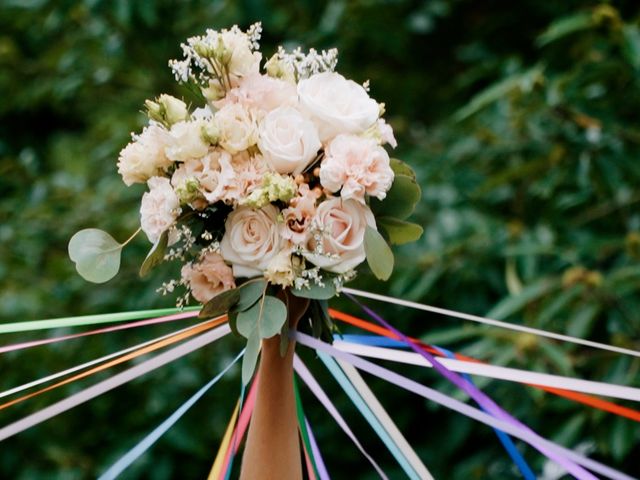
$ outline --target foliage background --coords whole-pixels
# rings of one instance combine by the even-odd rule
[[[125,188],[116,172],[117,153],[143,122],[142,102],[164,91],[189,98],[173,81],[165,62],[179,55],[179,42],[207,28],[264,21],[263,51],[270,52],[279,44],[340,48],[340,72],[359,81],[371,80],[372,96],[385,103],[400,144],[397,155],[415,166],[425,194],[415,217],[425,228],[423,240],[398,252],[398,270],[387,285],[362,275],[356,285],[414,300],[640,349],[640,189],[640,32],[636,2],[419,0],[243,1],[3,0],[0,7],[0,319],[10,321],[167,306],[173,301],[153,293],[170,267],[141,282],[135,272],[149,245],[139,236],[125,253],[121,275],[103,286],[87,284],[76,274],[65,252],[68,239],[78,229],[96,225],[124,240],[136,227],[140,187]],[[70,479],[95,477],[219,370],[240,345],[230,338],[5,442],[0,449],[0,477],[16,479]],[[408,333],[493,363],[637,386],[640,361],[615,355],[376,305]],[[372,380],[372,385],[437,479],[515,478],[519,477],[490,429]],[[637,424],[517,385],[481,380],[477,383],[515,415],[546,436],[639,476],[640,434]],[[208,470],[239,389],[237,372],[220,384],[122,478],[202,478]],[[169,332],[171,326],[123,332],[0,356],[0,390]],[[374,478],[367,465],[317,403],[304,392],[307,412],[334,478]],[[306,359],[392,478],[404,476],[312,355]],[[0,413],[3,425],[80,388],[73,385]],[[523,452],[543,479],[561,478],[529,447]],[[431,372],[408,370],[411,376],[450,394],[455,392]],[[25,334],[2,338],[2,343],[31,337]],[[342,300],[339,307],[359,313]]]

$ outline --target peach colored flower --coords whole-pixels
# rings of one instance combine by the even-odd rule
[[[220,109],[227,105],[236,103],[242,105],[248,109],[268,112],[282,106],[294,106],[297,102],[297,93],[295,84],[267,76],[268,75],[252,74],[240,80],[239,86],[230,90],[224,98],[214,103],[215,107]]]
[[[181,199],[187,197],[190,189],[189,182],[196,182],[198,190],[207,201],[211,204],[223,199],[225,195],[226,188],[233,182],[233,178],[235,174],[231,165],[231,155],[227,152],[220,149],[212,150],[204,157],[189,160],[183,163],[177,168],[172,177],[171,182]]]
[[[257,210],[247,207],[240,207],[231,212],[228,216],[225,223],[225,233],[221,241],[220,248],[223,258],[232,264],[233,272],[236,277],[251,277],[263,274],[273,258],[282,250],[282,241],[277,223],[278,209],[272,204]]]
[[[221,255],[213,252],[209,252],[197,263],[189,263],[183,266],[181,272],[182,279],[188,283],[192,296],[198,301],[203,304],[207,302],[218,294],[236,287],[232,270],[224,261]]]
[[[382,200],[393,183],[394,175],[387,152],[374,139],[359,137],[352,135],[339,135],[333,139],[326,149],[325,156],[320,167],[320,179],[322,186],[332,192],[340,190],[343,199],[355,199],[365,204],[365,193]]]
[[[141,221],[141,227],[147,236],[151,243],[155,243],[163,233],[173,225],[180,212],[180,202],[168,179],[163,177],[153,177],[148,180],[149,192],[145,192],[142,198],[140,211]]]
[[[268,166],[261,155],[249,155],[246,151],[232,157],[231,163],[232,173],[225,184],[225,190],[223,196],[223,200],[229,204],[237,204],[240,200],[245,198],[257,187],[261,185],[263,175],[270,170]]]
[[[365,260],[364,239],[366,227],[376,228],[375,219],[370,209],[365,205],[353,200],[344,200],[337,197],[333,197],[324,201],[318,206],[314,220],[314,224],[322,238],[322,246],[317,245],[315,236],[311,236],[307,244],[308,252],[303,255],[308,261],[321,268],[334,273],[345,273],[352,270]]]
[[[303,183],[299,188],[299,194],[291,200],[290,206],[282,211],[283,221],[281,225],[281,236],[295,245],[303,245],[308,241],[310,233],[310,227],[316,211],[316,202],[318,197],[318,193],[309,189],[309,185]]]

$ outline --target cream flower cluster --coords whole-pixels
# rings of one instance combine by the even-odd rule
[[[183,101],[165,94],[147,103],[150,124],[121,151],[117,168],[126,184],[146,183],[148,190],[141,199],[141,227],[153,244],[166,236],[170,245],[185,227],[191,230],[188,256],[182,269],[182,280],[195,299],[203,303],[222,291],[235,287],[236,278],[264,277],[272,284],[296,288],[330,279],[338,283],[353,276],[353,272],[365,259],[364,239],[366,227],[377,228],[369,203],[370,198],[384,199],[395,178],[384,143],[396,147],[391,127],[380,117],[383,109],[361,85],[335,72],[336,52],[311,52],[307,57],[298,50],[288,57],[281,48],[260,70],[262,56],[258,50],[259,26],[253,26],[247,33],[235,28],[191,38],[183,46],[184,59],[169,63],[179,81],[195,83],[208,103],[191,111]]]

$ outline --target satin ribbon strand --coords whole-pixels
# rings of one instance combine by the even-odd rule
[[[413,350],[427,360],[440,375],[466,393],[484,410],[490,414],[541,438],[527,426],[508,413],[494,402],[490,397],[456,373],[449,370],[430,353],[423,349],[390,324],[381,316],[366,305],[362,304],[354,297],[347,293],[348,297],[374,320],[381,325],[394,333]],[[542,453],[580,480],[596,480],[597,478],[581,466],[552,449],[548,449],[544,444],[538,444],[537,449]]]
[[[25,430],[49,419],[143,375],[216,341],[229,333],[230,329],[229,324],[224,324],[199,336],[115,375],[23,418],[0,429],[0,441],[5,440]]]
[[[536,449],[540,446],[547,449],[552,449],[577,463],[586,467],[595,472],[614,480],[639,480],[554,443],[504,420],[496,418],[480,410],[400,375],[383,367],[353,355],[339,350],[306,334],[298,332],[293,335],[297,342],[312,349],[324,352],[334,357],[345,361],[366,372],[445,407],[491,427],[499,429],[530,444]]]
[[[154,317],[160,317],[173,314],[178,314],[199,311],[201,307],[188,307],[183,309],[175,308],[123,312],[104,314],[99,314],[51,319],[26,321],[0,324],[0,334],[50,329],[68,327],[72,327],[121,322]]]
[[[192,312],[184,312],[178,314],[138,321],[129,323],[85,332],[61,336],[44,339],[25,342],[0,347],[0,354],[12,351],[20,350],[59,342],[89,336],[113,332],[127,329],[134,328],[196,317],[199,313],[196,311]]]
[[[568,390],[557,388],[546,387],[539,385],[527,384],[528,386],[543,390],[549,393],[604,411],[636,421],[640,423],[640,411],[634,410],[602,399]],[[329,309],[331,317],[362,329],[388,338],[397,340],[398,336],[386,329],[359,318],[333,309]],[[457,353],[455,355],[456,359],[472,362],[484,363],[476,359]],[[418,343],[429,351],[438,354],[437,350],[431,347],[424,345],[411,336],[410,338]]]
[[[382,479],[387,480],[389,479],[371,455],[368,454],[360,442],[322,388],[306,366],[296,354],[294,357],[294,369],[312,392],[358,449],[373,467]]]
[[[621,385],[585,380],[581,379],[487,364],[483,363],[463,361],[455,359],[444,358],[437,360],[451,371],[520,383],[568,390],[640,402],[640,389]],[[340,350],[360,356],[431,368],[431,364],[419,354],[411,352],[399,351],[388,348],[375,347],[337,340],[333,344]]]
[[[516,331],[523,332],[564,342],[577,344],[594,348],[631,356],[640,357],[640,351],[615,346],[548,331],[522,325],[514,324],[456,311],[422,304],[378,294],[363,291],[349,288],[343,288],[342,292],[355,296],[380,301],[410,308],[439,314],[447,316]]]
[[[329,475],[325,464],[310,424],[307,418],[304,419],[308,435],[312,453],[318,473],[318,477],[322,480],[331,480]]]
[[[334,359],[324,353],[320,352],[318,356],[359,411],[364,417],[382,441],[408,477],[413,480],[421,480],[404,453],[389,435],[387,426],[379,417],[374,414],[369,405],[362,397],[358,391],[353,385]]]
[[[221,474],[224,460],[229,447],[232,435],[236,424],[240,408],[241,396],[236,403],[236,405],[228,424],[211,469],[207,478],[207,480],[218,480]]]
[[[218,326],[226,321],[226,315],[215,320],[206,321],[183,332],[162,340],[118,358],[114,359],[85,371],[36,391],[17,398],[0,405],[0,411],[9,407],[63,386],[125,362],[141,356],[190,337],[202,332]]]
[[[207,322],[206,321],[162,336],[104,356],[50,375],[41,378],[12,388],[0,393],[0,399],[19,392],[56,379],[75,372],[126,354],[133,351],[139,350],[149,345],[153,344],[195,328]]]
[[[211,380],[202,387],[159,425],[101,475],[98,480],[114,480],[137,459],[154,445],[156,441],[160,438],[202,397],[235,365],[244,353],[244,349],[218,374]]]

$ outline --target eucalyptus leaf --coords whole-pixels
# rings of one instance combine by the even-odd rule
[[[234,335],[238,337],[242,337],[237,328],[237,322],[238,312],[237,312],[233,309],[231,309],[228,314],[228,321],[231,331]]]
[[[383,200],[379,200],[376,198],[372,198],[370,204],[372,210],[376,217],[387,216],[403,220],[410,216],[413,212],[417,203],[421,197],[421,190],[415,179],[405,175],[396,175],[390,189]]]
[[[394,262],[394,257],[390,247],[378,231],[367,225],[364,238],[364,244],[367,261],[372,271],[377,278],[381,280],[387,280],[390,276],[393,270]]]
[[[333,298],[336,294],[336,289],[333,282],[325,276],[324,286],[320,286],[316,284],[310,284],[308,288],[304,287],[300,289],[291,289],[291,293],[297,297],[321,300],[327,300]]]
[[[237,313],[236,326],[238,333],[246,338],[249,338],[253,331],[258,329],[258,324],[261,308],[261,302],[256,302],[253,306],[246,310]]]
[[[99,229],[85,229],[76,233],[70,240],[68,246],[68,251],[70,259],[74,262],[78,272],[84,279],[93,283],[102,283],[106,282],[115,276],[119,271],[121,255],[122,245],[106,232]]]
[[[377,219],[378,224],[388,236],[390,243],[398,245],[415,241],[419,239],[423,233],[423,229],[420,225],[395,218],[389,217],[382,217]]]
[[[233,289],[227,290],[215,296],[204,305],[197,318],[206,319],[217,317],[226,313],[235,305],[237,304],[240,299],[240,293],[237,287]]]
[[[240,299],[234,309],[240,312],[246,310],[255,304],[261,297],[265,290],[267,283],[264,279],[260,279],[248,281],[238,287],[240,294]]]
[[[139,276],[142,277],[146,276],[152,269],[163,261],[168,243],[168,230],[165,230],[149,252],[139,270]]]
[[[272,337],[279,333],[287,319],[287,308],[283,302],[277,298],[272,296],[265,296],[262,309],[262,314],[258,321],[260,336],[263,339]]]
[[[242,370],[242,381],[245,386],[250,382],[256,367],[257,361],[261,346],[260,338],[257,330],[254,330],[252,334],[248,338],[245,352],[243,357]]]

